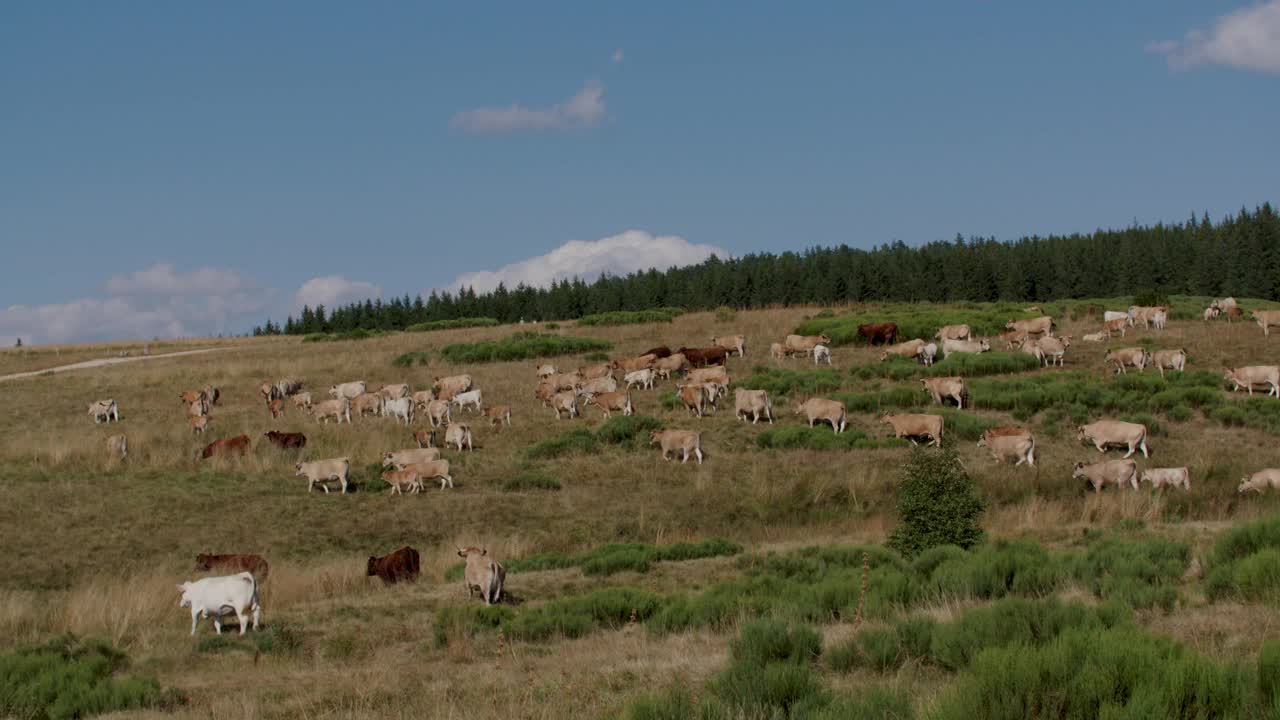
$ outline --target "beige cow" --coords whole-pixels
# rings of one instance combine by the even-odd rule
[[[349,482],[349,471],[350,463],[347,457],[307,462],[298,462],[295,466],[295,476],[305,477],[308,481],[308,492],[312,491],[316,484],[320,485],[326,494],[330,493],[327,484],[330,480],[337,480],[341,486],[341,493],[346,494]]]
[[[434,393],[429,390],[423,390],[421,391],[415,391],[411,396],[414,403],[415,407],[421,410],[425,410],[430,402],[436,399]]]
[[[1006,329],[1019,331],[1028,334],[1042,334],[1046,336],[1052,336],[1052,331],[1053,319],[1049,316],[1042,316],[1037,318],[1026,320],[1011,320],[1006,323]]]
[[[738,333],[738,335],[711,337],[711,345],[724,348],[730,351],[736,351],[739,357],[745,357],[745,336]]]
[[[388,384],[379,389],[378,392],[383,398],[390,400],[410,396],[410,385],[403,383],[398,384]]]
[[[570,373],[561,373],[548,377],[543,383],[552,388],[552,392],[571,391],[583,382],[582,376],[576,372]]]
[[[407,466],[403,469],[415,471],[422,480],[439,479],[441,484],[441,491],[447,486],[451,488],[455,486],[450,471],[449,460],[443,460],[415,463]]]
[[[1028,337],[1026,332],[1016,331],[1008,331],[1000,334],[999,338],[1005,342],[1006,349],[1011,351],[1020,348],[1027,341]]]
[[[968,340],[944,340],[942,344],[942,350],[944,358],[954,353],[978,354],[990,350],[990,345],[986,338],[978,341]]]
[[[109,461],[124,461],[128,453],[128,444],[126,435],[122,434],[115,434],[106,438],[106,447]]]
[[[770,344],[770,356],[775,359],[783,359],[789,357],[790,353],[784,344],[775,342]]]
[[[1152,354],[1152,363],[1159,371],[1162,378],[1164,378],[1166,369],[1172,370],[1176,370],[1180,372],[1184,371],[1187,358],[1186,350],[1181,349],[1174,350],[1158,350]]]
[[[1250,476],[1242,478],[1238,488],[1239,493],[1250,491],[1256,492],[1260,494],[1267,489],[1280,490],[1280,469],[1270,468],[1256,472]]]
[[[1016,458],[1015,467],[1024,463],[1034,466],[1035,439],[1033,434],[1028,430],[1022,428],[1005,426],[987,429],[977,443],[977,447],[987,447],[998,462],[1002,462],[1007,458]]]
[[[386,452],[382,458],[382,467],[402,470],[410,465],[434,461],[440,459],[440,449],[433,447],[420,447]]]
[[[468,374],[460,374],[455,376],[435,377],[432,382],[437,389],[437,398],[444,400],[450,400],[455,395],[472,389],[472,377]]]
[[[606,362],[579,367],[577,372],[584,381],[611,376],[613,370],[612,363]]]
[[[818,422],[831,424],[834,434],[843,433],[847,426],[847,417],[846,406],[842,402],[821,398],[811,398],[797,404],[794,410],[794,414],[803,415],[807,418],[808,424],[811,428]]]
[[[611,376],[605,376],[586,381],[576,388],[576,394],[582,397],[588,397],[595,394],[610,393],[617,391],[618,387],[617,381]]]
[[[438,399],[427,402],[426,413],[430,424],[432,428],[444,426],[451,421],[451,406],[448,400]]]
[[[605,418],[611,417],[611,412],[617,411],[626,416],[632,415],[634,411],[629,392],[607,392],[590,396],[586,403],[588,405],[594,405],[600,408]]]
[[[561,419],[562,412],[567,414],[570,419],[577,417],[579,413],[576,401],[576,395],[571,392],[563,392],[553,395],[550,399],[551,407],[555,412],[557,419]]]
[[[688,460],[691,454],[695,456],[699,465],[703,460],[703,456],[700,446],[700,432],[685,430],[662,430],[650,432],[650,445],[660,445],[664,462],[670,460],[669,453],[678,452],[682,453],[682,465]]]
[[[1255,310],[1250,313],[1257,323],[1264,330],[1264,336],[1269,336],[1269,328],[1273,326],[1280,326],[1280,310]]]
[[[367,392],[367,387],[365,381],[354,381],[333,385],[329,390],[329,395],[334,398],[345,398],[351,400]],[[280,393],[277,397],[285,394]]]
[[[345,398],[338,398],[329,400],[313,405],[311,409],[312,415],[319,421],[326,423],[332,417],[338,425],[345,419],[349,425],[351,421],[350,414],[350,402]]]
[[[490,425],[500,425],[504,423],[508,426],[511,426],[512,411],[510,405],[495,405],[484,410],[483,415],[490,420]]]
[[[1117,333],[1123,338],[1126,334],[1128,325],[1128,317],[1105,321],[1103,326],[1103,330],[1109,338]]]
[[[455,446],[460,453],[464,450],[470,451],[474,451],[472,430],[468,424],[459,422],[451,422],[447,427],[445,432],[444,441],[445,447]]]
[[[946,398],[954,399],[960,409],[965,408],[965,399],[968,395],[967,387],[963,378],[954,376],[947,377],[921,378],[922,389],[930,395],[935,403],[944,404]]]
[[[204,433],[206,431],[209,419],[208,416],[188,416],[187,421],[192,434]]]
[[[686,378],[688,383],[692,384],[696,383],[715,382],[725,384],[729,384],[729,377],[726,367],[719,365],[700,368],[695,368],[688,371]]]
[[[381,475],[382,479],[390,485],[389,494],[403,494],[407,489],[412,495],[422,491],[422,483],[419,474],[412,470],[386,470]]]
[[[813,336],[802,336],[793,334],[786,337],[784,346],[788,354],[801,354],[806,356],[812,352],[813,347],[820,344],[829,346],[831,343],[831,339],[828,335],[824,334]]]
[[[657,359],[656,355],[651,354],[647,354],[638,357],[622,359],[613,363],[613,368],[622,371],[624,374],[630,372],[651,367]]]
[[[89,405],[88,413],[94,420],[96,425],[103,422],[119,422],[119,412],[117,403],[112,399],[96,400]]]
[[[735,391],[735,416],[740,419],[745,420],[747,415],[751,415],[753,425],[757,424],[761,417],[766,418],[771,425],[774,421],[771,400],[766,390],[750,390],[738,387]]]
[[[413,436],[419,448],[435,448],[435,430],[417,430],[413,432]]]
[[[1180,487],[1185,490],[1190,490],[1189,470],[1186,466],[1175,468],[1151,468],[1141,472],[1140,483],[1150,482],[1153,488],[1158,489],[1165,487]]]
[[[917,358],[927,343],[922,339],[917,338],[884,347],[881,354],[880,359],[882,362],[887,360],[891,356],[912,359]]]
[[[1103,342],[1107,340],[1109,336],[1107,332],[1098,332],[1096,333],[1089,333],[1082,336],[1082,341],[1087,342]]]
[[[678,394],[683,405],[690,414],[701,418],[705,413],[706,391],[702,384],[698,384],[687,384],[677,385]]]
[[[475,591],[479,591],[486,605],[496,604],[500,601],[505,580],[505,568],[487,553],[487,549],[471,547],[463,548],[458,547],[457,552],[465,561],[464,584],[469,598],[473,597]]]
[[[351,407],[357,416],[361,417],[367,414],[376,415],[381,414],[383,403],[383,396],[377,393],[367,393],[367,392],[355,397],[351,402]]]
[[[1105,452],[1108,446],[1119,446],[1128,448],[1124,458],[1129,459],[1139,448],[1145,457],[1150,457],[1146,442],[1148,431],[1143,424],[1110,420],[1102,420],[1078,427],[1078,440],[1093,443],[1100,453]]]
[[[1103,487],[1108,484],[1112,484],[1120,488],[1128,483],[1134,491],[1139,489],[1137,467],[1135,462],[1127,459],[1107,461],[1088,465],[1081,462],[1075,465],[1072,477],[1078,480],[1085,480],[1091,485],[1096,493],[1100,493]]]
[[[1108,351],[1104,357],[1104,363],[1115,366],[1115,374],[1127,373],[1127,367],[1131,366],[1137,368],[1141,373],[1150,362],[1150,356],[1145,349],[1138,347],[1130,348],[1122,348]]]
[[[948,325],[941,327],[935,335],[935,339],[944,340],[967,340],[972,339],[972,332],[970,326],[966,324],[958,324],[956,325]]]
[[[652,367],[627,373],[624,378],[624,382],[627,389],[635,387],[642,389],[652,389],[656,376]]]
[[[1225,380],[1233,383],[1233,393],[1243,388],[1247,390],[1250,397],[1252,397],[1254,385],[1269,385],[1268,397],[1273,395],[1280,399],[1280,366],[1271,365],[1269,366],[1248,366],[1225,370],[1224,375]]]
[[[934,446],[941,447],[944,429],[944,418],[938,415],[926,414],[894,414],[890,413],[881,416],[881,422],[892,426],[896,437],[908,439],[912,444],[916,444],[916,438],[928,437]]]
[[[311,408],[312,404],[312,394],[309,392],[301,392],[292,396],[292,400],[295,405],[295,407],[301,410],[307,410]]]
[[[1046,367],[1056,365],[1063,368],[1065,353],[1071,342],[1073,336],[1067,335],[1062,335],[1057,337],[1047,336],[1038,340],[1037,346],[1042,356],[1042,361]]]
[[[664,379],[670,379],[671,373],[680,371],[686,363],[686,359],[683,353],[675,353],[665,358],[660,358],[655,361],[653,368],[656,375]]]

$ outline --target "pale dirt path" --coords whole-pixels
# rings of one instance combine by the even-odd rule
[[[38,376],[48,373],[56,373],[73,370],[94,368],[130,362],[170,358],[196,354],[200,354],[233,349],[229,347],[216,347],[159,354],[95,359],[61,366],[0,376],[0,382]]]

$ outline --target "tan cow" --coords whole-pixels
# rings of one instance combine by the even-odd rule
[[[311,408],[312,402],[312,394],[309,392],[301,392],[292,396],[292,400],[296,408],[306,410]]]
[[[416,463],[406,466],[403,470],[411,470],[417,473],[422,480],[439,479],[441,484],[441,491],[447,486],[451,488],[455,486],[450,471],[449,460],[435,460],[433,461]]]
[[[1063,335],[1058,337],[1048,336],[1041,338],[1036,344],[1042,355],[1042,361],[1046,367],[1056,365],[1063,368],[1066,349],[1070,346],[1072,337],[1068,335]]]
[[[367,414],[377,415],[381,414],[383,403],[383,396],[377,393],[364,393],[354,398],[351,402],[351,406],[356,415],[361,417]]]
[[[440,459],[440,449],[433,447],[421,447],[385,452],[382,458],[383,468],[403,469],[414,464],[429,462]]]
[[[1180,372],[1184,371],[1187,358],[1186,351],[1182,349],[1175,350],[1158,350],[1152,354],[1152,363],[1160,372],[1162,378],[1164,378],[1166,369],[1172,370],[1176,370]]]
[[[660,358],[653,364],[653,369],[657,376],[666,379],[670,379],[671,373],[680,371],[686,363],[686,357],[681,353],[675,353],[665,358]]]
[[[1248,390],[1248,395],[1252,398],[1254,385],[1269,385],[1268,397],[1273,395],[1280,399],[1280,366],[1272,365],[1268,366],[1248,366],[1226,370],[1223,377],[1228,381],[1234,383],[1233,393],[1243,388]]]
[[[730,351],[736,351],[739,357],[745,357],[745,335],[738,334],[729,336],[716,336],[711,338],[711,342],[712,346],[718,346]]]
[[[607,392],[590,396],[586,403],[588,405],[595,405],[601,410],[605,418],[611,417],[611,412],[616,411],[621,412],[625,417],[633,414],[634,410],[629,392]]]
[[[388,384],[379,389],[378,392],[383,398],[390,400],[410,396],[410,385],[401,383],[399,384]]]
[[[415,407],[421,410],[425,410],[430,402],[436,399],[434,393],[429,390],[424,390],[420,391],[416,391],[411,395]]]
[[[968,395],[967,387],[963,378],[954,376],[947,377],[921,378],[922,389],[930,395],[935,403],[944,404],[947,398],[953,399],[961,410],[965,407],[965,399]]]
[[[788,354],[800,354],[807,355],[812,352],[813,347],[820,344],[827,345],[831,345],[831,338],[825,334],[812,336],[788,335],[785,340],[784,346]]]
[[[434,385],[438,391],[437,398],[443,400],[450,400],[455,395],[472,389],[472,377],[468,374],[460,374],[460,375],[441,377],[435,377],[433,380]]]
[[[912,444],[916,444],[916,438],[928,437],[934,446],[941,447],[944,429],[944,420],[942,416],[927,414],[896,414],[891,413],[881,416],[881,422],[892,426],[896,437],[908,439]]]
[[[1037,318],[1026,320],[1011,320],[1006,323],[1006,329],[1019,331],[1029,334],[1042,334],[1046,336],[1052,336],[1052,331],[1053,319],[1049,316],[1042,316]]]
[[[771,400],[766,390],[750,390],[738,387],[735,391],[735,416],[742,420],[746,420],[747,415],[751,415],[753,425],[757,424],[761,417],[766,418],[771,425],[774,421]]]
[[[446,447],[455,446],[460,453],[464,450],[474,451],[472,430],[467,423],[453,422],[447,426],[444,438],[444,443]]]
[[[647,354],[638,357],[622,359],[613,363],[613,368],[626,373],[651,367],[657,359],[656,355],[651,354]]]
[[[275,398],[267,403],[267,408],[272,418],[275,419],[283,415],[285,406],[283,398]],[[193,406],[192,410],[197,409]],[[193,417],[195,414],[193,411],[192,413]]]
[[[935,339],[944,340],[967,340],[972,339],[972,334],[970,326],[966,324],[958,324],[956,325],[948,325],[941,327],[935,335]]]
[[[923,339],[914,339],[884,347],[881,354],[880,359],[882,362],[887,360],[891,356],[912,359],[917,358],[926,344]]]
[[[1255,310],[1250,313],[1257,323],[1264,331],[1264,336],[1269,336],[1269,328],[1273,326],[1280,326],[1280,310]]]
[[[642,389],[652,389],[655,379],[655,373],[652,367],[627,373],[624,378],[624,382],[627,389],[635,387]]]
[[[727,385],[729,382],[729,377],[726,367],[719,365],[690,369],[686,376],[687,382],[691,384],[710,382],[716,382]]]
[[[207,396],[203,390],[188,390],[180,393],[179,396],[181,401],[188,406],[203,399],[207,401]]]
[[[109,461],[123,461],[127,458],[128,448],[127,437],[123,434],[115,434],[106,438],[106,447]]]
[[[208,416],[188,416],[187,421],[192,434],[204,433],[206,431],[209,419]]]
[[[187,409],[188,416],[203,416],[209,414],[209,406],[207,402],[202,396],[190,404]],[[278,398],[267,404],[278,403],[282,408],[283,404],[283,398]]]
[[[1104,357],[1104,363],[1116,366],[1115,374],[1127,373],[1127,367],[1132,366],[1142,372],[1149,363],[1150,357],[1145,349],[1137,347],[1123,348],[1108,351]]]
[[[325,424],[332,417],[338,425],[345,419],[349,425],[351,421],[350,414],[350,402],[345,397],[325,401],[312,406],[311,410],[313,417]]]
[[[555,366],[550,364],[542,364],[537,367],[537,375],[540,379],[544,379],[553,375],[557,374],[557,370]]]
[[[770,343],[770,356],[775,359],[783,359],[789,357],[790,353],[783,343]]]
[[[365,381],[352,381],[331,386],[329,390],[329,395],[334,398],[344,398],[352,400],[367,391],[367,387]]]
[[[669,453],[678,452],[682,453],[682,465],[688,460],[691,454],[696,457],[698,464],[702,464],[703,456],[700,446],[700,432],[685,430],[662,430],[650,432],[650,445],[660,445],[664,462],[670,460]]]
[[[942,350],[944,358],[954,353],[979,354],[990,350],[990,345],[987,340],[983,339],[978,341],[968,340],[944,340],[942,344]]]
[[[1150,482],[1153,488],[1158,489],[1165,487],[1180,487],[1185,490],[1190,490],[1189,470],[1186,466],[1177,468],[1151,468],[1141,472],[1140,483]]]
[[[998,336],[1005,343],[1006,349],[1011,351],[1020,348],[1027,341],[1028,337],[1027,333],[1015,330],[1002,333]]]
[[[702,417],[705,411],[706,395],[706,391],[702,384],[682,384],[677,386],[679,397],[684,406],[689,413],[698,417]]]
[[[435,448],[435,430],[417,430],[413,432],[413,436],[419,448]]]
[[[497,405],[491,406],[483,411],[483,415],[490,420],[490,425],[500,425],[504,423],[510,427],[512,413],[510,405]]]
[[[1082,341],[1087,342],[1103,342],[1108,339],[1109,335],[1105,332],[1098,332],[1096,333],[1089,333],[1082,336]]]
[[[1239,493],[1250,491],[1256,492],[1260,494],[1267,489],[1280,490],[1280,469],[1270,468],[1256,472],[1250,476],[1242,478],[1238,488]]]
[[[1103,487],[1108,484],[1114,484],[1118,489],[1128,483],[1134,491],[1139,489],[1136,463],[1130,459],[1108,461],[1087,465],[1081,462],[1075,465],[1072,477],[1078,480],[1085,480],[1092,486],[1096,493],[1100,493]]]
[[[817,422],[827,423],[831,425],[835,434],[843,433],[847,426],[847,417],[846,406],[842,402],[821,398],[811,398],[797,404],[794,410],[794,414],[806,416],[809,426],[813,427]]]
[[[1103,326],[1103,330],[1109,338],[1117,333],[1122,337],[1125,337],[1128,325],[1128,317],[1105,321]]]
[[[977,447],[987,447],[998,462],[1003,462],[1005,458],[1016,458],[1015,467],[1024,463],[1034,466],[1035,439],[1033,434],[1027,429],[1006,426],[987,429],[977,443]]]
[[[1218,307],[1209,307],[1204,310],[1202,314],[1203,320],[1207,322],[1216,319],[1222,312]]]
[[[448,400],[441,399],[429,401],[426,407],[426,413],[431,427],[438,427],[446,425],[451,419],[451,406]]]
[[[1148,431],[1143,424],[1110,420],[1096,421],[1079,427],[1077,438],[1081,441],[1087,441],[1095,445],[1100,453],[1104,452],[1108,446],[1119,446],[1128,448],[1124,458],[1129,459],[1139,448],[1145,457],[1150,457],[1146,442]]]
[[[562,412],[567,414],[570,419],[577,417],[579,413],[576,401],[576,395],[571,392],[563,392],[553,395],[550,399],[551,407],[555,411],[557,419],[561,419]]]
[[[505,568],[487,553],[487,549],[471,547],[463,548],[458,547],[456,553],[465,560],[464,583],[469,600],[475,591],[479,591],[486,605],[491,605],[500,602],[505,580]]]
[[[339,481],[343,495],[348,491],[350,459],[343,457],[325,460],[306,462],[298,462],[295,466],[295,476],[305,477],[308,481],[308,492],[311,492],[316,484],[320,484],[325,493],[329,494],[328,481],[333,480]]]
[[[618,382],[611,376],[605,376],[586,381],[577,387],[576,392],[579,396],[586,397],[597,394],[615,392],[618,388]]]
[[[606,362],[583,366],[578,368],[578,373],[584,381],[611,376],[613,370],[612,363]]]
[[[388,470],[381,474],[382,479],[390,485],[389,494],[403,494],[406,490],[414,494],[422,491],[422,483],[419,474],[412,470]]]
[[[582,376],[576,372],[571,373],[562,373],[551,376],[544,381],[545,384],[551,387],[553,392],[567,391],[571,391],[583,382]]]

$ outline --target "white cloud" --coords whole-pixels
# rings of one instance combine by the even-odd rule
[[[314,308],[318,305],[323,305],[330,310],[340,305],[382,296],[381,286],[361,281],[351,281],[340,275],[331,275],[311,279],[304,283],[294,295],[294,310],[300,309],[305,305]]]
[[[79,299],[68,302],[36,306],[14,305],[0,311],[0,342],[22,336],[24,343],[68,342],[196,336],[240,332],[271,307],[277,291],[259,285],[234,270],[204,267],[188,273],[176,271],[172,265],[159,263],[150,268],[127,275],[112,276],[104,286],[105,297]]]
[[[1149,43],[1146,47],[1148,52],[1165,55],[1171,69],[1181,70],[1205,64],[1215,64],[1262,72],[1280,74],[1280,0],[1271,1],[1241,9],[1216,18],[1208,32],[1196,28],[1189,31],[1181,41],[1168,40]]]
[[[592,128],[602,123],[608,116],[604,95],[605,89],[599,82],[591,81],[568,100],[545,109],[530,109],[518,104],[497,108],[480,108],[457,113],[451,120],[451,127],[473,134],[486,134],[564,129]]]
[[[593,281],[604,273],[619,275],[656,268],[664,270],[670,267],[696,264],[713,255],[730,257],[724,249],[706,244],[693,244],[678,236],[654,236],[644,231],[630,230],[621,234],[593,241],[570,241],[546,254],[505,266],[495,271],[481,271],[462,274],[447,288],[451,290],[469,286],[480,292],[491,290],[501,282],[511,289],[521,283],[529,286],[546,287],[554,281],[579,277],[587,281]]]
[[[624,53],[622,49],[618,48],[612,53],[611,58],[612,62],[617,63],[623,62],[624,58]]]

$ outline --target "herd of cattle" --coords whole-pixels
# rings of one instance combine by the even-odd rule
[[[483,393],[468,374],[434,378],[432,388],[413,392],[408,384],[392,384],[373,390],[362,380],[331,385],[326,399],[313,398],[301,381],[290,378],[262,382],[258,389],[271,417],[279,418],[287,400],[319,422],[351,423],[352,416],[379,415],[409,426],[417,447],[388,451],[382,456],[383,476],[391,494],[419,493],[428,481],[439,480],[441,489],[454,486],[449,461],[441,457],[436,432],[443,428],[443,447],[461,452],[474,450],[472,425],[454,418],[454,412],[473,411],[493,425],[512,425],[511,405],[485,405]],[[632,391],[653,390],[658,382],[675,380],[677,402],[695,419],[715,411],[731,385],[727,361],[746,356],[745,336],[713,337],[709,347],[654,347],[636,357],[585,365],[563,373],[552,364],[539,364],[533,396],[558,419],[574,419],[594,405],[604,418],[635,413]],[[256,555],[198,556],[197,570],[237,572],[181,584],[182,606],[191,608],[194,633],[198,618],[212,616],[220,633],[219,617],[235,613],[244,632],[251,612],[256,629],[261,605],[258,584],[266,579],[267,561]],[[1103,453],[1114,446],[1126,450],[1122,459],[1075,465],[1072,476],[1099,492],[1107,485],[1190,488],[1188,468],[1138,468],[1132,457],[1138,451],[1148,458],[1147,427],[1138,423],[1102,420],[1078,427],[1077,437]],[[895,322],[863,324],[857,332],[871,344],[883,346],[881,360],[903,356],[931,366],[939,355],[990,351],[991,340],[976,337],[967,324],[941,327],[931,342],[921,339],[901,340]],[[1000,338],[1008,350],[1020,350],[1037,358],[1043,367],[1062,366],[1072,336],[1054,336],[1054,319],[1044,315],[1030,320],[1010,320]],[[1005,426],[988,429],[977,443],[998,461],[1035,466],[1036,437],[1028,428]],[[469,594],[478,589],[487,604],[500,600],[506,570],[483,548],[458,548],[466,563],[465,581]],[[1118,373],[1133,369],[1184,370],[1188,359],[1184,350],[1149,351],[1138,347],[1109,350],[1104,361]],[[943,415],[923,413],[885,413],[880,419],[899,438],[941,446],[945,429]],[[1084,336],[1085,341],[1104,340],[1138,325],[1161,331],[1168,320],[1166,307],[1133,307],[1127,312],[1105,312],[1102,331]],[[318,484],[326,494],[332,481],[346,494],[350,483],[350,459],[344,457],[296,462],[294,476],[306,478],[309,493]],[[701,433],[687,428],[651,431],[649,444],[660,446],[662,459],[703,462]],[[416,579],[420,570],[417,550],[406,546],[385,556],[369,558],[367,573],[389,583]],[[836,435],[847,430],[848,415],[845,403],[820,397],[799,398],[793,410],[812,426],[828,424]],[[790,335],[769,347],[773,358],[807,357],[816,364],[831,363],[831,337]],[[192,433],[204,433],[222,393],[213,385],[179,394]],[[1280,399],[1280,365],[1235,367],[1224,372],[1236,390],[1261,388]],[[773,400],[767,391],[734,388],[735,418],[774,424]],[[922,378],[922,389],[937,404],[953,403],[962,410],[970,405],[964,377]],[[200,458],[249,453],[250,437],[241,435],[211,442],[200,450]],[[1280,489],[1280,469],[1265,469],[1241,480],[1239,492]],[[271,431],[264,435],[276,448],[302,450],[308,444],[305,434]],[[95,422],[118,422],[121,414],[114,399],[97,400],[88,409]],[[1206,320],[1244,315],[1232,297],[1216,302],[1203,313]],[[128,455],[128,439],[120,433],[106,440],[112,458],[122,460]],[[1253,311],[1253,317],[1268,335],[1270,326],[1280,326],[1280,311]],[[411,430],[414,422],[425,416],[427,429]]]

